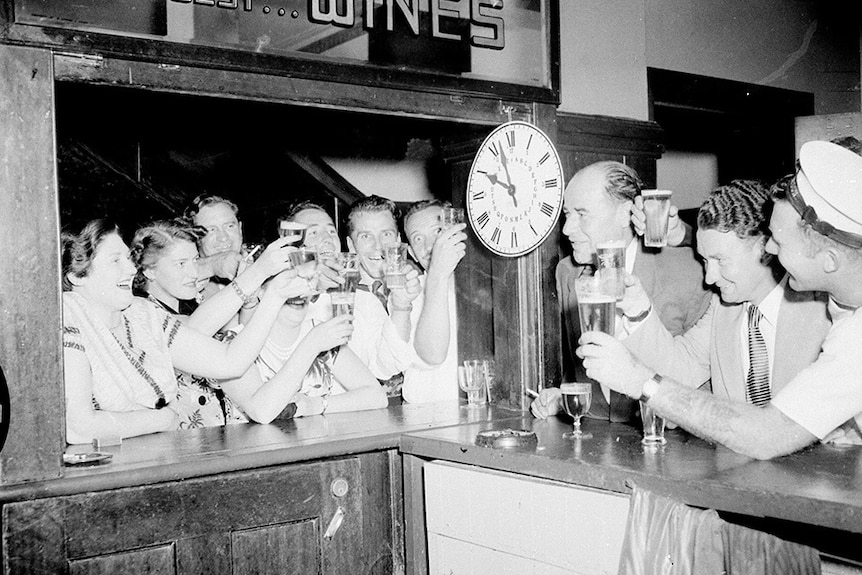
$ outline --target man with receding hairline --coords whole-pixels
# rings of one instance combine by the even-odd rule
[[[565,221],[563,232],[572,246],[572,258],[561,259],[556,271],[558,293],[562,314],[563,381],[590,381],[579,359],[573,354],[580,334],[577,297],[574,288],[575,281],[585,267],[593,266],[597,244],[606,241],[623,241],[626,246],[626,271],[639,277],[663,323],[674,334],[683,333],[699,319],[709,304],[709,294],[703,287],[701,271],[690,248],[664,248],[658,251],[645,248],[635,235],[631,223],[631,208],[635,197],[640,193],[642,185],[637,173],[630,167],[615,161],[603,161],[589,165],[576,173],[566,187],[563,210]],[[588,416],[613,421],[634,421],[638,403],[593,381],[592,405]],[[560,411],[559,388],[550,388],[542,391],[530,408],[536,417],[545,418]]]

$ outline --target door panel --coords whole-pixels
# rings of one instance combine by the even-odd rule
[[[120,573],[145,573],[151,575],[174,575],[176,571],[176,563],[173,545],[165,545],[154,548],[104,555],[99,557],[70,561],[69,566],[69,575],[114,575]]]

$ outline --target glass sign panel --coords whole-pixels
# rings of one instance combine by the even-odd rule
[[[499,81],[528,86],[550,87],[550,61],[548,36],[550,0],[86,0],[66,3],[53,0],[15,0],[15,21],[20,24],[31,24],[214,47],[296,57],[335,59],[341,62],[362,62],[394,68],[442,73],[473,79]]]

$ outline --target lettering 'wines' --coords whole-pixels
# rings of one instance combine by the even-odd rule
[[[589,331],[600,331],[608,334],[612,336],[615,334],[616,306],[616,302],[615,295],[599,295],[580,298],[578,303],[579,307],[580,324],[582,333]]]

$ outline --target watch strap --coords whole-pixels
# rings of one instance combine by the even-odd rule
[[[643,384],[641,395],[638,401],[644,402],[648,402],[651,397],[656,393],[663,379],[662,376],[656,373]]]

